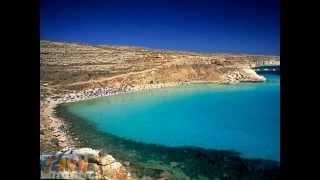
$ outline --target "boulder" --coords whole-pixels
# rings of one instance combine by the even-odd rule
[[[117,177],[116,176],[116,172],[115,169],[111,168],[111,165],[107,165],[103,166],[100,166],[102,171],[101,174],[106,177],[113,178]]]
[[[88,156],[93,157],[91,156],[97,157],[99,152],[98,150],[95,150],[91,148],[78,148],[80,149],[75,149],[73,150],[73,154],[78,155]]]
[[[111,155],[102,155],[104,156],[100,156],[97,158],[97,162],[98,164],[103,166],[112,164],[113,163],[116,161]]]

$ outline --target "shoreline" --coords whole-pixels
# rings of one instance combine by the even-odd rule
[[[206,80],[181,81],[177,82],[159,83],[154,84],[152,83],[139,85],[128,87],[128,86],[117,88],[112,88],[108,87],[102,88],[89,89],[77,92],[76,91],[63,95],[63,97],[57,98],[53,96],[46,98],[50,100],[51,98],[59,104],[62,103],[74,102],[84,100],[92,99],[97,97],[108,96],[126,93],[134,92],[142,90],[148,90],[161,88],[172,87],[180,85],[200,84],[202,83],[225,84],[238,84],[242,82],[250,82],[254,83],[265,82],[266,78],[262,75],[258,75],[254,70],[246,68],[236,71],[229,72],[224,76],[223,80],[210,81]]]
[[[192,82],[183,82],[169,83],[149,84],[127,88],[101,88],[89,89],[77,92],[74,91],[70,93],[65,94],[60,97],[54,96],[50,96],[45,99],[41,102],[42,111],[42,115],[47,118],[47,122],[41,122],[47,124],[52,130],[52,134],[48,136],[50,140],[55,139],[57,148],[55,152],[59,151],[61,152],[65,152],[72,149],[79,148],[84,148],[80,147],[80,143],[76,143],[78,138],[71,135],[69,129],[68,125],[63,118],[57,116],[55,112],[56,112],[56,107],[61,104],[87,100],[97,98],[99,97],[112,96],[120,94],[126,94],[144,90],[161,89],[159,88],[175,87],[181,85],[185,85],[200,84],[204,83],[208,84],[238,84],[239,81],[233,82],[235,81],[194,81]],[[248,82],[256,83],[262,81],[252,80]],[[41,153],[50,151],[43,150]],[[88,147],[94,149],[96,147]],[[116,163],[120,163],[117,159]],[[247,82],[246,80],[242,82]],[[127,171],[129,174],[131,172]],[[113,155],[107,154],[111,156]]]
[[[159,89],[160,88],[174,87],[182,83],[165,83],[167,84],[157,84],[145,86],[141,86],[133,88],[100,88],[90,89],[82,91],[64,94],[62,97],[50,96],[45,99],[41,101],[41,115],[44,116],[47,122],[41,122],[48,125],[48,128],[52,130],[52,134],[46,136],[52,136],[51,139],[56,139],[57,150],[65,151],[80,146],[76,142],[77,138],[73,139],[72,135],[68,134],[68,124],[66,124],[65,120],[60,117],[57,117],[55,113],[56,111],[56,107],[60,104],[75,102],[88,100],[100,97],[112,96],[120,94],[124,94],[131,93],[143,90]],[[42,150],[42,152],[50,152],[50,150]],[[190,83],[183,83],[184,84],[192,84]]]
[[[58,103],[49,100],[45,100],[44,105],[43,103],[44,108],[43,115],[47,117],[49,129],[52,129],[52,136],[55,136],[52,138],[56,138],[58,141],[56,142],[57,146],[62,147],[61,150],[66,150],[69,148],[75,148],[76,146],[76,144],[73,139],[65,130],[67,125],[66,124],[62,118],[56,117],[55,112],[55,108],[57,107]],[[47,150],[48,151],[50,152],[50,150]],[[46,151],[46,150],[44,151],[45,153]]]
[[[110,152],[115,159],[126,166],[126,169],[131,173],[132,177],[142,177],[144,173],[151,174],[153,175],[150,177],[158,177],[163,171],[167,173],[168,171],[174,177],[180,173],[192,178],[193,176],[191,172],[195,171],[199,174],[203,175],[206,171],[202,170],[207,168],[213,171],[213,175],[208,177],[216,176],[214,172],[220,172],[219,168],[224,167],[222,166],[215,167],[210,164],[211,161],[216,161],[220,163],[225,163],[226,165],[230,165],[230,169],[222,170],[231,176],[236,176],[228,171],[230,170],[237,169],[240,162],[245,162],[245,167],[253,168],[251,173],[256,177],[256,174],[263,173],[267,173],[272,168],[278,169],[280,162],[276,162],[266,159],[256,160],[252,158],[247,159],[236,154],[232,155],[234,152],[224,152],[224,150],[220,151],[216,149],[209,150],[193,148],[173,148],[161,147],[150,145],[146,145],[119,139],[111,136],[107,136],[104,138],[103,134],[93,128],[94,127],[87,124],[79,118],[79,127],[76,115],[74,120],[72,116],[68,120],[68,113],[67,109],[62,108],[64,105],[60,108],[58,105],[57,111],[57,115],[65,119],[67,124],[71,123],[76,123],[74,128],[71,129],[73,137],[79,137],[79,142],[82,147],[87,147],[102,149],[106,150],[106,152]],[[260,167],[266,168],[267,170],[259,172],[254,169]],[[135,152],[140,152],[144,152],[145,155],[135,155]],[[197,156],[200,155],[205,159],[201,160],[197,160]],[[88,127],[87,131],[83,133],[82,129],[86,129]],[[184,160],[188,157],[191,162]],[[223,157],[223,159],[216,158],[218,157]],[[225,162],[224,159],[230,160]],[[102,144],[99,144],[99,140]],[[127,167],[127,161],[129,165]],[[193,165],[194,163],[198,166]]]
[[[174,87],[181,85],[203,84],[239,84],[241,81],[234,80],[236,81],[230,80],[232,81],[199,81],[185,82],[167,83],[149,84],[127,88],[111,88],[107,87],[105,88],[101,88],[89,89],[77,92],[74,91],[71,93],[64,94],[62,97],[50,96],[45,99],[43,103],[46,106],[44,111],[41,113],[49,118],[49,123],[50,128],[53,128],[53,135],[58,139],[58,143],[62,148],[62,150],[66,150],[77,146],[77,144],[67,132],[66,130],[68,125],[66,124],[64,120],[59,117],[55,116],[55,108],[60,104],[75,102],[88,100],[100,97],[112,96],[120,94],[126,94],[140,91],[145,90],[150,90],[163,88]],[[266,80],[262,75],[263,79],[261,80],[243,80],[242,82],[250,82],[255,83],[259,82],[263,82]]]

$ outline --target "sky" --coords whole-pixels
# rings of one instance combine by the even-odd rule
[[[41,40],[46,40],[92,44],[121,45],[138,46],[150,48],[216,53],[239,53],[269,55],[280,55],[280,0],[193,0],[151,0],[147,1],[141,0],[62,0],[58,1],[52,0],[40,0],[40,36]]]

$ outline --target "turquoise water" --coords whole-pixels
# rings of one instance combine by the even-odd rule
[[[145,91],[109,97],[98,98],[86,101],[68,104],[68,111],[73,114],[93,124],[98,131],[105,132],[126,139],[138,142],[163,145],[171,147],[194,146],[209,149],[232,150],[240,153],[243,157],[268,159],[280,161],[280,84],[279,75],[266,74],[268,81],[264,83],[245,83],[238,85],[221,85],[203,84],[183,86]]]

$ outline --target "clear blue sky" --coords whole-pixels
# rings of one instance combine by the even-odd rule
[[[215,0],[208,1],[202,0],[195,1],[153,0],[146,1],[138,0],[100,0],[90,0],[86,1],[80,0],[60,0],[56,1],[52,0],[41,0],[40,21],[40,35],[42,40],[47,40],[88,43],[95,44],[129,45],[163,49],[182,50],[188,50],[204,52],[220,52],[262,54],[280,55],[280,4],[279,0]]]

